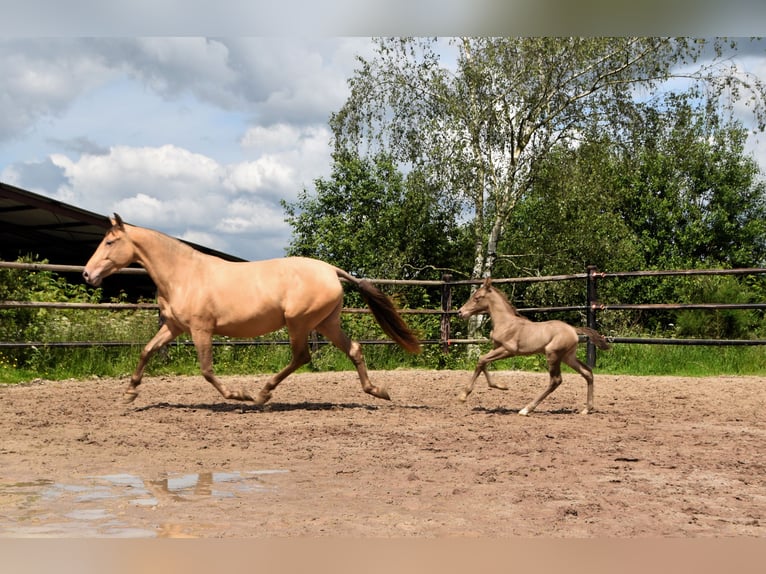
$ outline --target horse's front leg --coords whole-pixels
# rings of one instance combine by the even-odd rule
[[[458,398],[461,402],[465,402],[473,390],[475,382],[479,375],[485,368],[478,364],[474,371],[469,382],[462,391],[459,395]]]
[[[490,387],[503,390],[507,390],[507,386],[493,383],[487,369],[487,365],[492,362],[501,359],[506,358],[514,354],[503,347],[498,347],[480,357],[470,380],[459,396],[459,400],[464,402],[473,390],[474,385],[479,375],[483,372],[487,380]]]
[[[213,385],[224,398],[229,399],[243,401],[252,401],[253,397],[243,389],[236,391],[231,390],[220,382],[213,373],[213,367],[212,332],[204,330],[192,330],[191,334],[198,356],[201,372],[203,376],[209,383]]]
[[[166,323],[163,323],[159,330],[144,348],[141,353],[139,361],[127,387],[124,392],[124,403],[132,403],[138,395],[137,388],[141,383],[146,365],[150,357],[159,349],[173,340],[180,334],[179,330],[174,329]]]
[[[511,356],[515,353],[506,347],[502,346],[499,342],[495,341],[493,351],[500,354],[491,360],[494,360],[492,361]],[[489,387],[500,390],[508,390],[508,386],[504,384],[494,382],[490,376],[490,375],[485,363],[483,371]]]

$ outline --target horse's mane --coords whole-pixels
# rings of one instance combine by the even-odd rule
[[[501,290],[493,287],[493,291],[497,293],[501,298],[503,302],[507,305],[509,311],[515,316],[521,319],[530,320],[527,318],[520,314],[517,309],[510,301],[506,294]]]
[[[132,232],[135,233],[135,230],[139,230],[140,233],[144,233],[161,239],[162,243],[174,251],[179,251],[183,254],[196,254],[208,256],[190,245],[179,239],[163,232],[153,229],[144,227],[140,227],[129,224],[121,224],[123,225],[122,229],[128,233]],[[120,225],[115,225],[112,229],[120,229]]]

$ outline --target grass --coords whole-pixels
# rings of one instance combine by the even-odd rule
[[[693,376],[738,375],[766,375],[766,348],[757,346],[726,346],[720,347],[704,346],[615,344],[610,351],[598,353],[596,367],[597,372],[613,374],[626,374],[652,376],[672,375]]]
[[[766,351],[761,347],[700,347],[660,345],[616,344],[610,351],[598,353],[595,371],[602,374],[626,374],[642,376],[678,375],[683,376],[766,375]],[[52,348],[35,349],[21,367],[5,352],[0,352],[0,382],[13,384],[41,378],[55,380],[93,377],[126,377],[134,370],[142,346],[135,345],[130,347]],[[427,346],[421,355],[411,356],[390,345],[367,344],[364,348],[367,365],[371,370],[390,370],[399,368],[472,370],[476,362],[469,358],[465,348],[454,348],[449,355],[443,354],[437,346]],[[219,375],[261,374],[276,372],[290,361],[290,349],[286,344],[247,346],[223,345],[214,348],[214,366]],[[146,375],[198,375],[200,371],[193,345],[173,344],[150,360]],[[311,364],[301,367],[301,371],[336,371],[353,370],[353,365],[342,353],[330,345],[322,344],[313,354]],[[490,368],[500,370],[547,371],[543,355],[516,357],[496,362]],[[584,360],[584,346],[579,356]]]

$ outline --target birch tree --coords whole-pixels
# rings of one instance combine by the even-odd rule
[[[743,73],[731,57],[737,45],[724,39],[648,38],[450,38],[449,39],[399,38],[377,39],[374,57],[359,60],[359,65],[349,82],[351,93],[345,105],[330,118],[336,146],[362,155],[387,152],[405,169],[417,166],[447,198],[464,201],[464,215],[473,230],[473,278],[491,276],[510,214],[532,185],[535,167],[557,144],[574,145],[595,122],[606,130],[619,131],[621,122],[635,114],[635,102],[650,99],[662,88],[665,93],[675,87],[701,106],[712,106],[731,113],[735,103],[749,105],[756,130],[764,130],[766,90],[761,79]]]

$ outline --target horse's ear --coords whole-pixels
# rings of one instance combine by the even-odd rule
[[[111,221],[113,226],[119,228],[119,229],[123,229],[124,225],[122,220],[118,213],[114,213],[114,217]]]
[[[483,284],[483,288],[487,289],[491,289],[492,285],[492,280],[490,276],[489,276],[487,277],[486,277]]]

